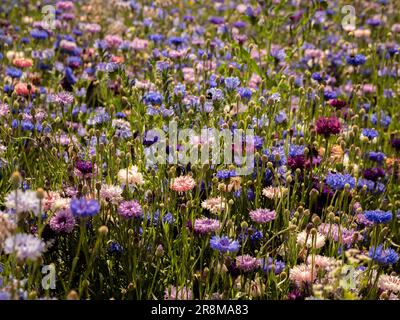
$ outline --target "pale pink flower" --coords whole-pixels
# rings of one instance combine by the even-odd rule
[[[56,200],[60,199],[61,197],[59,193],[60,192],[53,191],[49,191],[45,193],[45,196],[43,200],[43,207],[44,211],[50,210]]]
[[[164,290],[164,299],[167,300],[191,300],[193,299],[193,295],[191,290],[190,289],[186,287],[178,288],[174,286],[170,286]]]
[[[187,175],[185,176],[181,176],[174,179],[173,180],[171,183],[171,189],[180,193],[189,191],[193,189],[195,187],[196,183],[192,176]]]
[[[303,283],[304,284],[312,282],[316,279],[316,271],[312,272],[311,269],[311,265],[301,264],[297,265],[290,269],[290,273],[289,278],[292,281],[296,283],[296,285],[300,287]]]
[[[395,293],[399,293],[400,291],[400,277],[387,275],[384,274],[379,277],[378,283],[378,287],[383,290],[390,291]]]
[[[138,171],[138,167],[136,166],[132,166],[129,168],[119,170],[117,177],[118,177],[118,181],[122,184],[127,184],[131,186],[143,185],[144,183],[143,175]]]
[[[283,194],[284,194],[287,192],[287,188],[283,188],[268,186],[270,187],[267,187],[262,190],[262,194],[266,197],[270,199],[281,198]]]
[[[313,237],[311,233],[307,234],[306,230],[301,231],[297,236],[297,244],[301,246],[305,245],[309,248],[315,245],[315,248],[321,248],[325,243],[325,236],[318,232],[317,231],[316,238],[317,239],[313,239]],[[313,240],[315,241],[314,243],[313,245]]]
[[[120,186],[109,185],[103,184],[100,190],[100,196],[103,201],[111,203],[116,205],[123,200],[122,194],[123,190]]]
[[[320,255],[315,255],[314,258],[314,266],[318,268],[325,269],[335,264],[337,260],[331,257],[328,257]],[[307,259],[307,264],[310,265],[312,264],[312,257],[310,254]]]
[[[203,201],[201,205],[204,208],[215,214],[222,212],[225,208],[225,202],[221,197],[217,197],[215,198],[210,198],[206,200]]]

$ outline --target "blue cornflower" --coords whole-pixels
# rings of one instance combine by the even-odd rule
[[[289,146],[289,150],[288,155],[290,157],[294,157],[302,155],[304,155],[305,146],[301,145],[296,145],[292,144]]]
[[[363,128],[362,131],[362,135],[366,137],[370,140],[374,139],[374,138],[378,137],[379,134],[377,130],[369,128]]]
[[[281,124],[287,120],[287,116],[285,112],[286,111],[280,111],[275,117],[275,121],[279,124]]]
[[[316,72],[314,72],[311,76],[312,79],[318,82],[321,82],[327,79],[327,76],[323,77],[322,76],[320,73]]]
[[[33,29],[30,33],[31,37],[37,40],[44,40],[48,38],[48,33],[46,31],[37,29]]]
[[[346,184],[348,184],[352,190],[355,186],[355,178],[353,177],[349,174],[333,173],[329,173],[327,177],[326,178],[326,184],[332,189],[336,191],[337,190],[343,190]]]
[[[181,95],[183,98],[186,94],[186,88],[185,84],[179,83],[175,86],[174,90],[174,94],[177,95],[181,94]]]
[[[250,100],[252,96],[252,90],[248,88],[240,87],[239,89],[238,87],[238,92],[241,98],[246,101]]]
[[[168,61],[157,61],[156,64],[156,69],[158,72],[162,72],[168,70],[170,67],[170,65]]]
[[[357,66],[365,64],[366,60],[365,56],[361,54],[356,54],[358,55],[351,55],[346,58],[346,62],[350,65],[355,66]]]
[[[385,249],[384,250],[382,245],[379,245],[375,248],[374,246],[370,248],[369,253],[369,257],[374,261],[380,264],[385,265],[392,265],[396,263],[399,259],[399,257],[395,250],[390,248]]]
[[[108,249],[107,248],[108,253],[114,255],[112,254],[117,254],[123,252],[123,248],[119,243],[115,241],[111,241],[109,244]]]
[[[17,68],[13,67],[7,67],[6,70],[6,75],[12,78],[20,78],[22,76],[23,72],[23,71]]]
[[[234,90],[239,87],[240,83],[240,81],[238,77],[229,77],[224,79],[224,83],[227,90]]]
[[[71,200],[70,205],[70,209],[73,215],[77,217],[82,217],[82,218],[95,216],[95,215],[99,213],[100,209],[100,205],[99,204],[95,199],[91,199],[87,200],[87,199],[83,197],[81,198],[75,198]]]
[[[264,259],[260,259],[260,265],[264,272],[266,273],[272,269],[273,266],[274,268],[274,272],[275,274],[279,274],[285,269],[286,265],[283,261],[277,261],[279,260],[272,261],[274,260],[270,257],[269,256],[268,260]]]
[[[227,179],[231,177],[235,177],[236,175],[236,174],[235,170],[221,170],[217,172],[216,177],[219,179]]]
[[[229,252],[233,253],[238,251],[240,247],[240,245],[238,241],[229,239],[226,235],[221,237],[217,236],[213,236],[210,240],[210,245],[212,249],[217,250],[223,253]]]
[[[357,183],[357,185],[359,188],[363,188],[365,185],[367,189],[367,191],[371,192],[374,191],[375,187],[375,185],[374,181],[366,179],[359,179]]]
[[[380,125],[384,128],[388,128],[391,122],[391,117],[387,114],[385,112],[381,112],[380,123]],[[371,123],[376,126],[378,122],[378,118],[377,114],[372,114],[371,117]]]
[[[220,101],[224,99],[224,95],[222,90],[215,88],[211,88],[207,90],[207,97],[211,98],[214,101]]]
[[[382,163],[385,159],[386,157],[385,153],[381,152],[377,152],[372,151],[368,153],[368,156],[370,160],[378,163]]]
[[[151,92],[153,91],[149,92],[144,96],[144,101],[146,104],[155,105],[161,105],[162,103],[162,96],[161,94],[157,92]]]
[[[161,42],[163,40],[164,36],[161,34],[151,34],[150,36],[149,34],[149,39],[154,42],[157,43]]]
[[[24,131],[33,131],[35,127],[33,123],[31,121],[27,120],[23,120],[22,122],[21,120],[21,129]]]
[[[327,100],[336,99],[337,97],[337,93],[333,91],[327,90],[325,90],[324,93],[324,99]]]
[[[171,44],[175,46],[180,46],[184,41],[185,40],[181,37],[173,36],[174,37],[170,37],[168,41],[170,45]]]
[[[386,223],[391,221],[392,219],[392,212],[390,211],[385,211],[381,210],[377,209],[379,210],[375,210],[365,211],[364,214],[365,218],[370,221],[376,224]]]

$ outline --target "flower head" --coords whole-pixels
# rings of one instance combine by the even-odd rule
[[[318,134],[328,137],[331,135],[335,135],[340,133],[341,129],[341,125],[337,117],[322,117],[317,120],[316,125],[316,130]]]
[[[185,176],[181,176],[174,179],[173,180],[171,183],[171,189],[180,193],[189,191],[193,189],[195,187],[196,183],[192,176],[187,175]]]
[[[135,200],[130,200],[132,201],[123,201],[120,205],[118,209],[118,213],[123,217],[129,219],[134,217],[136,218],[141,216],[142,214],[142,208],[139,203]]]
[[[256,258],[251,256],[251,255],[245,254],[247,255],[243,255],[236,257],[236,264],[237,268],[245,272],[249,272],[253,271],[259,267],[260,265],[260,261]]]
[[[260,208],[250,212],[249,214],[252,220],[257,223],[263,224],[271,221],[275,219],[276,217],[276,213],[274,210],[264,209]]]
[[[68,209],[62,209],[58,211],[57,211],[53,217],[51,219],[49,223],[51,229],[57,233],[71,233],[74,228],[75,224],[75,219],[70,210]]]
[[[23,233],[18,233],[20,234],[13,235],[7,238],[4,244],[4,252],[7,254],[16,254],[17,260],[36,260],[41,256],[45,249],[45,244],[43,241],[32,235]]]
[[[83,197],[81,198],[75,198],[71,200],[70,205],[70,209],[73,215],[80,218],[90,217],[94,216],[99,213],[100,209],[100,206],[96,199],[87,199]]]
[[[213,236],[210,240],[210,245],[212,249],[217,250],[223,253],[230,252],[234,253],[238,251],[240,247],[239,242],[235,240],[231,240],[226,236],[218,237],[220,236]]]

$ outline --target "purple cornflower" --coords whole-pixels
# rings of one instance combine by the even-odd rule
[[[127,219],[133,218],[133,217],[137,218],[141,216],[142,214],[142,208],[139,203],[135,200],[130,200],[132,201],[123,201],[120,205],[118,209],[118,213],[123,217]]]
[[[49,102],[53,102],[63,106],[72,104],[74,100],[74,96],[71,93],[67,92],[60,92],[56,94],[54,94],[49,96]]]
[[[220,229],[220,223],[218,220],[207,218],[199,218],[201,219],[196,219],[194,225],[194,231],[199,234],[205,234],[212,233]]]
[[[80,171],[83,175],[89,174],[93,172],[93,165],[91,161],[79,160],[75,162],[75,168]]]
[[[260,262],[257,258],[250,256],[252,255],[245,254],[247,255],[243,255],[236,257],[236,262],[237,268],[245,272],[250,272],[256,269],[260,266]]]
[[[56,213],[51,219],[49,223],[51,229],[57,233],[70,233],[74,229],[75,223],[75,219],[71,213],[72,212],[68,209],[63,209],[56,212]]]
[[[213,236],[210,240],[210,245],[212,249],[217,250],[223,253],[230,252],[234,253],[238,251],[240,247],[240,245],[238,241],[229,239],[226,235],[221,237],[217,236]]]
[[[276,212],[273,210],[265,209],[259,208],[261,209],[257,209],[249,213],[250,217],[254,222],[262,224],[269,222],[275,219],[276,217]]]
[[[81,198],[76,198],[71,200],[70,205],[70,209],[72,213],[75,217],[85,218],[86,217],[91,217],[99,213],[100,209],[100,206],[98,202],[94,199],[87,199],[83,197]]]
[[[385,172],[384,169],[377,167],[373,167],[375,168],[368,168],[363,171],[363,177],[366,179],[374,181],[379,180],[377,179],[382,178],[385,176]]]

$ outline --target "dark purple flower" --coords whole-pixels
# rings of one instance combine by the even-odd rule
[[[335,135],[340,133],[341,129],[341,125],[337,117],[322,117],[317,120],[316,125],[316,129],[317,133],[326,136],[324,137],[328,137],[331,135]]]
[[[293,170],[299,169],[303,169],[306,163],[306,159],[305,159],[304,155],[295,155],[297,156],[289,157],[288,159],[288,163],[289,167]]]
[[[364,178],[370,180],[375,181],[385,176],[385,172],[384,169],[377,167],[373,167],[375,168],[368,168],[364,170],[363,175]]]
[[[90,162],[92,161],[78,160],[75,164],[75,168],[80,171],[83,175],[91,174],[93,171],[93,164]]]

